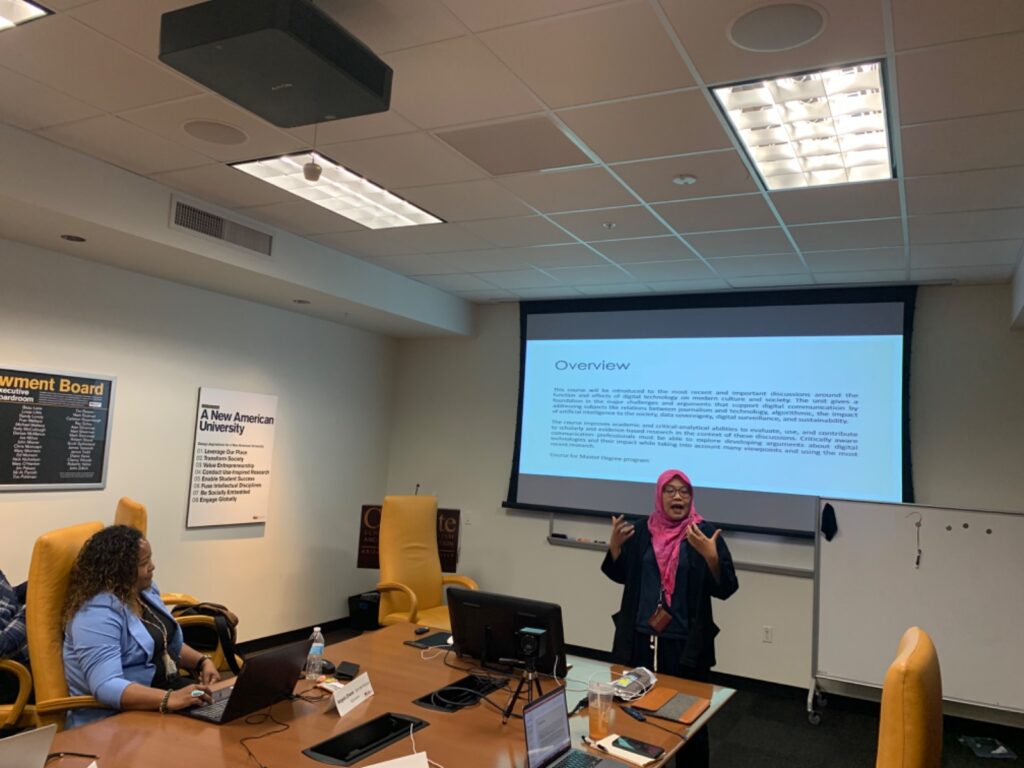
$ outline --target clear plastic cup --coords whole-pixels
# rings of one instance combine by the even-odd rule
[[[589,735],[592,740],[599,740],[609,735],[614,689],[610,682],[601,682],[593,681],[588,684]]]

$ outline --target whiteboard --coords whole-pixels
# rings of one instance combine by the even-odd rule
[[[894,658],[901,634],[910,626],[919,625],[931,635],[939,655],[944,699],[1024,713],[1024,515],[907,505],[821,499],[818,512],[831,502],[836,513],[839,530],[831,542],[818,534],[817,552],[815,678],[881,687],[886,670]],[[921,565],[916,568],[918,519],[920,520]]]

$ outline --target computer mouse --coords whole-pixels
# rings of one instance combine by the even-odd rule
[[[326,675],[332,675],[336,672],[336,667],[333,663],[326,659],[322,659],[322,663],[321,674]]]
[[[423,635],[429,631],[429,627],[425,626],[420,626],[415,629],[415,635]]]

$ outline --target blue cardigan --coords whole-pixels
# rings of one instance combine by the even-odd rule
[[[127,605],[110,593],[100,593],[90,599],[79,609],[66,628],[63,651],[64,668],[70,695],[91,695],[111,709],[82,709],[68,711],[66,726],[70,728],[96,721],[114,714],[120,709],[123,691],[132,683],[150,687],[156,671],[153,659],[155,648],[154,640],[142,622]],[[142,592],[142,597],[152,607],[171,616],[154,585]],[[179,658],[183,643],[182,629],[176,625],[175,633],[168,638],[169,651],[174,658]]]

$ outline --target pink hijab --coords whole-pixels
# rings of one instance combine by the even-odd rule
[[[653,548],[661,577],[667,604],[671,605],[679,559],[680,545],[689,526],[704,520],[696,511],[692,496],[689,510],[687,516],[679,520],[672,520],[665,511],[662,502],[662,490],[673,478],[680,477],[693,492],[693,486],[686,473],[675,469],[665,470],[657,479],[655,494],[655,508],[648,520],[648,527],[651,534]]]

